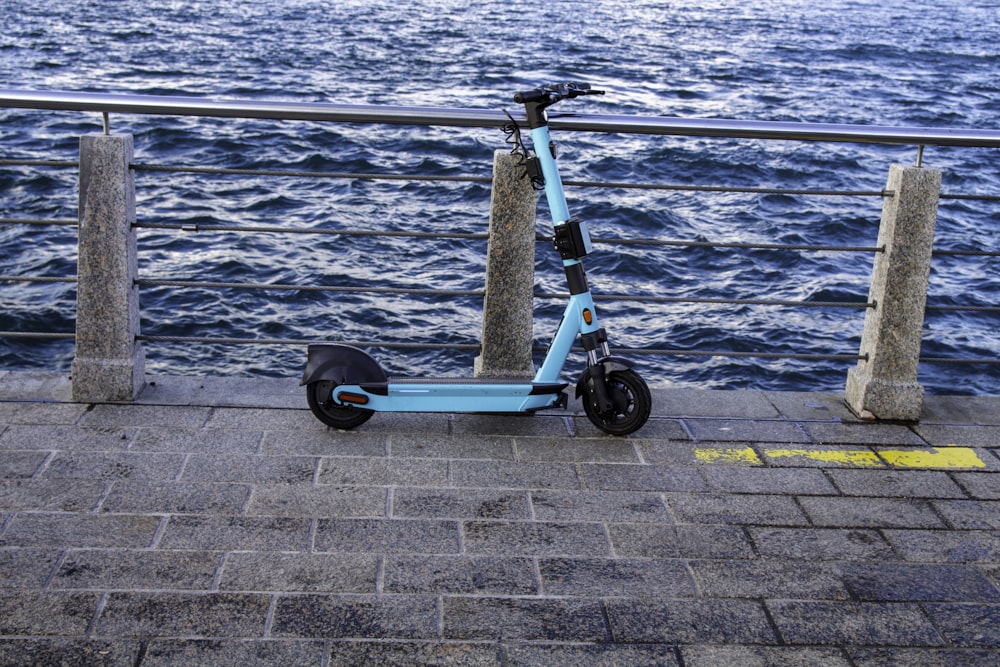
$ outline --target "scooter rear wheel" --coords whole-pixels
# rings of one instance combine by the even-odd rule
[[[337,384],[330,381],[318,381],[307,384],[307,402],[313,414],[321,421],[329,426],[340,429],[352,429],[366,422],[372,415],[374,411],[353,407],[336,405],[332,402],[331,395]]]
[[[596,427],[609,434],[618,436],[630,434],[643,426],[651,413],[652,401],[650,392],[644,380],[632,369],[608,372],[606,384],[613,408],[610,412],[600,413],[593,398],[593,380],[589,375],[584,379],[588,391],[583,397],[584,408],[588,418]],[[587,369],[587,374],[591,373],[594,369]]]

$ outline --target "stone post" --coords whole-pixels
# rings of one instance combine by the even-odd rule
[[[533,377],[535,371],[532,359],[535,239],[536,193],[515,156],[504,150],[496,150],[494,160],[482,334],[481,353],[475,360],[474,372],[477,377]]]
[[[75,358],[72,363],[72,393],[74,400],[84,402],[132,401],[144,385],[144,352],[136,337],[139,332],[138,289],[134,282],[137,274],[134,174],[130,169],[133,153],[132,135],[88,135],[81,138],[80,157],[76,340]]]
[[[895,194],[884,203],[877,244],[885,250],[876,254],[868,301],[877,304],[866,313],[860,353],[869,356],[848,372],[845,395],[848,406],[860,417],[870,419],[918,421],[922,408],[923,388],[917,381],[918,364],[941,177],[941,171],[895,164],[891,166],[887,188]]]

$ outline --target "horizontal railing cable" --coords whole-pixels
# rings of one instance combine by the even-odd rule
[[[351,229],[345,230],[316,228],[286,227],[262,225],[241,226],[194,223],[159,223],[137,222],[133,227],[140,229],[176,230],[191,232],[276,233],[316,235],[372,237],[390,237],[444,239],[486,240],[490,236],[486,233],[463,233],[375,230],[365,230]]]
[[[74,283],[79,282],[75,276],[69,277],[41,276],[14,276],[0,275],[0,282],[12,282],[35,283]]]
[[[77,226],[79,222],[75,219],[53,219],[15,218],[0,218],[0,224],[9,225],[28,225],[51,226]]]
[[[420,181],[468,182],[491,183],[492,176],[429,175],[358,172],[329,172],[289,170],[230,168],[198,167],[179,167],[155,165],[131,164],[132,168],[138,171],[148,171],[210,175],[243,175],[283,177],[361,180]]]
[[[369,287],[318,285],[303,285],[266,283],[222,282],[150,279],[138,279],[134,282],[141,287],[168,287],[258,290],[382,294],[483,297],[486,293],[482,290],[448,290],[424,288]],[[732,305],[751,305],[826,308],[872,308],[874,304],[863,302],[804,301],[794,300],[742,299],[682,297],[663,297],[623,294],[595,294],[593,298],[597,301],[611,302],[678,303]],[[570,294],[538,292],[533,295],[539,299],[567,299]]]
[[[446,290],[426,288],[365,287],[339,286],[303,285],[256,283],[168,280],[143,279],[136,279],[134,284],[146,287],[174,287],[220,289],[235,289],[314,292],[362,293],[381,294],[460,296],[481,297],[485,295],[484,290]]]

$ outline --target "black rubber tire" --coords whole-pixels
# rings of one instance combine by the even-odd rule
[[[333,389],[337,386],[335,382],[325,381],[318,381],[307,384],[307,401],[311,411],[319,420],[329,426],[340,429],[352,429],[366,422],[374,413],[373,411],[355,407],[334,405],[330,399]]]
[[[610,372],[606,381],[608,391],[614,407],[611,413],[601,415],[593,403],[593,381],[588,375],[585,379],[585,385],[588,390],[583,396],[583,405],[588,418],[597,428],[611,435],[622,436],[635,432],[643,426],[651,413],[652,401],[649,389],[644,380],[632,369]],[[588,369],[587,374],[591,373],[594,369]]]

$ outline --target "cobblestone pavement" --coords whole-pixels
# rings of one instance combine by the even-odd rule
[[[135,405],[75,404],[61,376],[0,372],[0,665],[348,665],[352,664],[517,665],[1000,665],[1000,399],[928,397],[919,425],[859,423],[834,395],[656,389],[654,417],[634,438],[603,438],[579,412],[558,411],[530,417],[378,414],[355,432],[330,431],[312,417],[294,380],[155,378]]]

